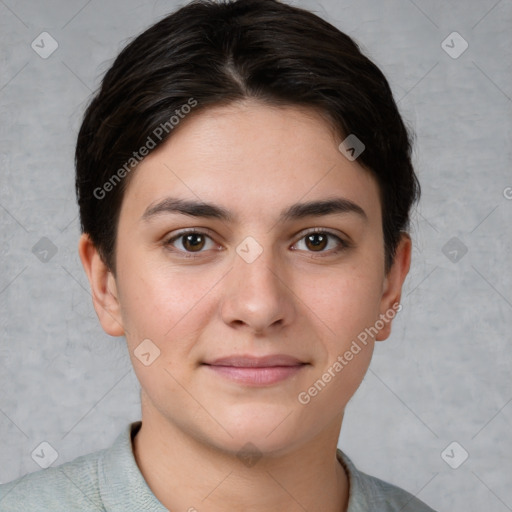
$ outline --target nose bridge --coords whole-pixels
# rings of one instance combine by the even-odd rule
[[[254,237],[247,237],[237,246],[234,260],[233,269],[229,274],[230,281],[224,298],[223,311],[224,321],[233,325],[243,323],[255,330],[260,331],[276,323],[280,324],[289,322],[293,313],[291,294],[284,282],[283,270],[272,246],[258,242]]]
[[[280,294],[282,285],[279,278],[279,265],[273,248],[269,242],[265,245],[257,241],[252,237],[247,237],[244,241],[240,243],[236,250],[237,254],[234,265],[234,273],[239,280],[242,291],[246,292],[248,296],[254,296],[255,299],[261,298],[261,294],[266,295],[266,300],[272,300],[276,294]]]

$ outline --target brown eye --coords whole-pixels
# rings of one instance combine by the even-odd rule
[[[188,255],[196,253],[200,254],[210,249],[214,248],[215,245],[210,236],[202,232],[193,230],[193,231],[182,232],[169,239],[165,243],[166,247],[178,254],[183,253],[183,255]]]
[[[306,234],[294,245],[294,250],[298,249],[304,251],[311,253],[318,253],[318,256],[325,256],[334,255],[345,249],[351,248],[350,242],[346,241],[335,234],[328,231],[319,228]]]
[[[194,252],[199,251],[204,247],[205,243],[205,238],[202,234],[198,233],[193,233],[182,236],[183,240],[183,247],[188,251]]]
[[[328,240],[328,236],[324,233],[313,233],[305,236],[306,246],[313,251],[320,251],[324,250],[327,245]]]

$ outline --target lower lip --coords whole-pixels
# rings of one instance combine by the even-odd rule
[[[208,368],[226,378],[241,384],[256,386],[268,385],[277,383],[285,380],[295,375],[307,365],[302,364],[301,365],[289,366],[261,367],[243,367],[206,365]]]

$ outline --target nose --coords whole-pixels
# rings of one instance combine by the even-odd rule
[[[291,286],[290,272],[280,265],[271,248],[265,248],[261,254],[253,261],[245,259],[237,253],[234,258],[234,264],[232,270],[227,273],[221,310],[223,321],[231,327],[239,330],[244,329],[253,333],[264,334],[281,329],[292,322],[295,314],[294,295]]]

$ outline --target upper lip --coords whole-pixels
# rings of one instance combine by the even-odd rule
[[[259,356],[243,355],[233,355],[216,359],[210,361],[206,361],[204,364],[215,366],[249,367],[265,367],[288,366],[298,366],[306,363],[292,356],[280,354],[275,355]]]

